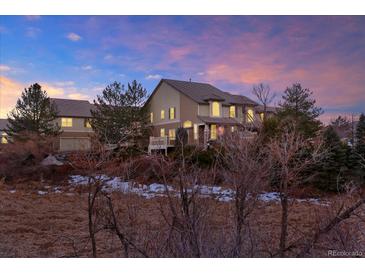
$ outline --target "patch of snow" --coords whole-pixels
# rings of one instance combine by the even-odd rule
[[[48,193],[49,192],[43,191],[38,191],[38,193],[37,191],[38,195],[44,195]]]
[[[261,201],[266,202],[276,202],[280,201],[280,194],[277,192],[266,192],[268,193],[263,193],[258,195],[258,199]]]
[[[96,178],[103,181],[103,191],[108,192],[118,191],[124,193],[132,193],[147,199],[158,197],[166,197],[166,189],[175,197],[180,197],[180,193],[171,186],[158,183],[153,183],[149,185],[137,184],[130,182],[126,182],[117,177],[109,177],[105,175],[99,175]],[[191,189],[187,189],[188,193],[196,192],[200,197],[216,199],[221,202],[229,202],[234,199],[235,191],[229,188],[225,188],[218,186],[196,185]],[[266,192],[260,194],[257,196],[258,200],[266,203],[275,202],[275,203],[280,201],[280,193],[276,192]],[[88,176],[74,175],[70,176],[69,183],[72,185],[87,185],[89,180]],[[308,202],[314,204],[323,205],[323,202],[318,199],[311,198],[313,199],[295,199],[299,202]],[[248,195],[248,199],[250,199],[251,195]],[[70,192],[65,195],[71,194]],[[72,188],[68,191],[72,191]]]
[[[166,186],[163,184],[153,183],[148,186],[148,190],[151,192],[158,193],[165,193],[166,191],[167,190],[171,192],[172,190],[173,192],[173,188],[170,186]]]
[[[51,155],[48,156],[42,160],[41,165],[46,166],[53,166],[51,165],[60,166],[64,164],[61,161],[57,160],[55,156]]]

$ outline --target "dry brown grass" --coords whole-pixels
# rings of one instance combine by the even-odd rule
[[[63,187],[65,192],[57,194],[51,193],[44,195],[39,195],[35,189],[19,189],[14,193],[9,193],[9,188],[2,185],[0,192],[0,214],[1,218],[0,231],[0,257],[87,257],[91,256],[91,247],[87,228],[88,224],[87,215],[87,193],[83,191],[67,191],[67,187]],[[166,198],[146,199],[133,195],[125,195],[115,192],[112,197],[119,218],[126,221],[122,222],[129,234],[137,245],[146,249],[152,257],[169,255],[166,250],[161,250],[161,244],[166,237],[167,227],[159,207],[167,205]],[[254,256],[273,256],[278,244],[278,240],[280,229],[280,204],[269,203],[260,203],[250,220],[250,225],[256,252]],[[222,203],[205,198],[203,202],[209,207],[209,226],[205,231],[211,235],[212,246],[219,245],[222,250],[222,254],[216,253],[211,255],[224,256],[224,248],[229,245],[232,228],[231,203]],[[290,206],[289,225],[289,243],[299,236],[310,232],[316,227],[316,223],[321,214],[326,215],[328,208],[307,203],[296,203]],[[102,231],[96,235],[98,256],[103,257],[123,257],[123,251],[116,235],[107,231]],[[325,256],[326,248],[315,250],[316,256]],[[350,226],[359,229],[359,221],[354,227],[354,223]],[[334,236],[329,241],[337,241]],[[343,225],[344,229],[349,229],[349,226]],[[130,256],[139,256],[136,252]],[[355,221],[351,219],[347,223]]]

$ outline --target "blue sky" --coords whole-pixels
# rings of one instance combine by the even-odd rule
[[[0,16],[0,115],[4,116],[7,111],[11,109],[23,88],[35,82],[40,82],[52,97],[83,99],[92,100],[106,85],[114,81],[126,83],[135,79],[143,84],[151,92],[161,77],[208,82],[224,90],[251,96],[252,85],[261,82],[269,84],[274,91],[280,95],[285,88],[295,82],[300,82],[304,86],[314,91],[318,104],[326,110],[323,121],[340,114],[358,113],[365,110],[365,17],[326,16],[136,16]]]

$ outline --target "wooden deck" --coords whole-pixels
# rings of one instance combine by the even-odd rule
[[[151,154],[153,150],[163,150],[165,151],[165,155],[167,155],[167,149],[170,147],[174,147],[174,140],[170,140],[170,138],[166,136],[164,137],[156,137],[150,136],[148,149],[148,153]]]

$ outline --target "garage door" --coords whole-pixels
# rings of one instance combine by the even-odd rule
[[[60,138],[60,151],[69,151],[86,150],[90,149],[90,139],[88,138]]]

